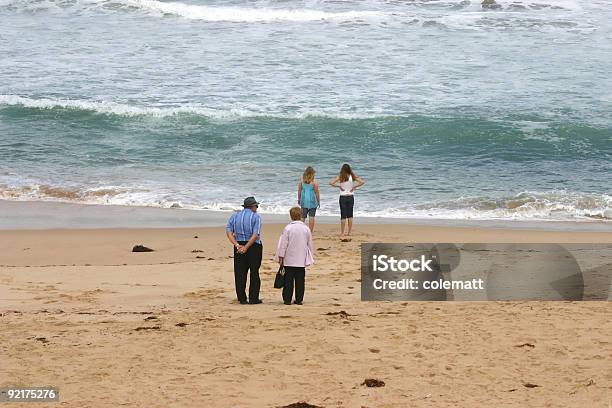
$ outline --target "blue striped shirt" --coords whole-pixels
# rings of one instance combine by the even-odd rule
[[[246,208],[241,211],[233,213],[229,219],[227,225],[227,231],[233,233],[237,241],[248,241],[255,232],[258,237],[255,243],[261,244],[260,234],[261,235],[261,216],[249,208]]]

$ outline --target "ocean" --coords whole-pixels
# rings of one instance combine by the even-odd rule
[[[501,8],[484,10],[478,0],[338,0],[316,1],[284,0],[226,0],[169,2],[153,0],[0,0],[0,199],[225,210],[237,209],[245,196],[255,195],[264,213],[284,213],[295,203],[298,180],[305,166],[314,165],[321,188],[321,214],[338,215],[337,191],[326,184],[346,161],[367,183],[356,195],[355,215],[362,217],[563,220],[610,222],[612,216],[612,3],[608,1],[540,0],[497,1]]]

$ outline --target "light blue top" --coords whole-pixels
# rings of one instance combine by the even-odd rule
[[[246,208],[241,211],[233,213],[228,222],[226,230],[233,233],[237,241],[248,241],[255,232],[258,236],[256,243],[261,244],[260,234],[261,236],[261,220],[260,215],[248,208]]]
[[[318,204],[315,193],[314,189],[314,185],[303,182],[302,183],[301,200],[300,204],[302,208],[317,208]]]

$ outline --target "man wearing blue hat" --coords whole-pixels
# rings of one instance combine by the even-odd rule
[[[234,269],[236,293],[238,299],[241,304],[258,304],[263,302],[259,299],[260,285],[259,269],[261,265],[263,248],[260,237],[261,231],[261,218],[257,211],[259,203],[252,197],[247,197],[244,201],[243,206],[243,210],[233,213],[228,222],[226,230],[226,234],[229,240],[234,245]],[[245,292],[246,288],[247,276],[250,269],[250,278],[248,302],[247,297]]]

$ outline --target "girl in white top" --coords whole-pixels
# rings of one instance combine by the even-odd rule
[[[341,169],[339,175],[329,182],[330,185],[339,188],[340,192],[339,202],[341,215],[341,234],[340,232],[341,239],[344,235],[346,219],[348,221],[348,228],[347,235],[351,236],[353,221],[354,191],[365,184],[364,180],[356,175],[352,170],[349,164],[344,164]]]

